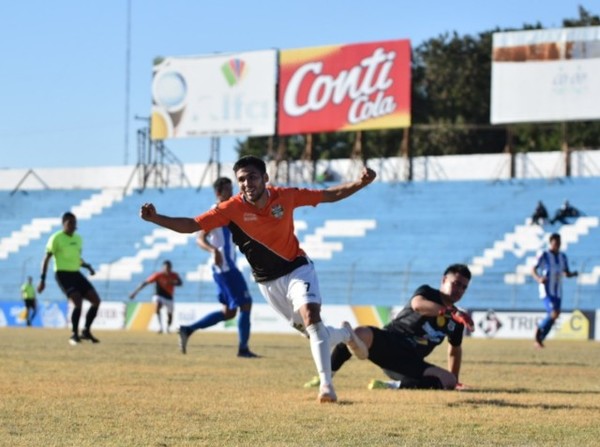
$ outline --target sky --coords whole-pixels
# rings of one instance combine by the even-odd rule
[[[0,71],[0,94],[4,109],[0,116],[0,168],[34,169],[38,168],[135,165],[137,161],[137,131],[147,125],[146,118],[150,115],[152,64],[156,56],[184,56],[272,49],[284,49],[401,39],[409,39],[413,48],[429,39],[454,31],[461,36],[497,29],[520,29],[523,25],[540,23],[544,28],[560,28],[564,19],[577,19],[579,4],[593,15],[600,15],[600,5],[594,0],[380,0],[262,0],[258,1],[158,0],[9,0],[0,2],[0,16],[4,18],[0,33],[0,49],[4,59]],[[183,163],[205,163],[210,157],[210,138],[166,139],[166,148]],[[219,161],[230,162],[236,159],[235,138],[221,138]]]

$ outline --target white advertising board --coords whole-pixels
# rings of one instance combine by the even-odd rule
[[[266,136],[275,134],[275,104],[277,63],[276,50],[259,51],[196,57],[169,57],[154,66],[152,86],[151,135],[152,140],[189,137],[208,137],[233,135],[256,136]]]
[[[493,124],[547,121],[591,120],[600,118],[600,31],[600,27],[570,28],[494,33],[493,38],[491,85],[491,116],[489,121]]]
[[[516,311],[475,311],[471,313],[475,326],[475,331],[470,335],[475,338],[529,339],[534,340],[534,336],[538,323],[546,317],[546,312]],[[548,335],[549,339],[589,340],[591,323],[585,315],[579,311],[562,313]]]

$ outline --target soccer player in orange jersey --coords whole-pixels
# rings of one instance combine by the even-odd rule
[[[264,161],[254,156],[246,156],[239,159],[233,168],[241,193],[194,218],[165,216],[157,213],[153,204],[147,203],[141,207],[140,214],[142,219],[181,233],[193,233],[201,230],[208,231],[225,225],[230,229],[235,243],[246,257],[262,294],[275,311],[288,321],[295,328],[309,337],[312,356],[320,378],[319,402],[336,402],[337,398],[332,381],[330,352],[332,347],[344,342],[357,358],[365,359],[368,353],[365,345],[356,335],[348,323],[344,322],[342,328],[334,328],[323,323],[320,316],[321,298],[317,276],[312,262],[301,248],[294,233],[293,210],[298,207],[338,201],[347,198],[371,183],[377,174],[365,166],[358,180],[329,187],[321,190],[271,186],[267,184],[269,180]]]
[[[148,284],[155,283],[156,289],[152,299],[156,306],[156,314],[159,325],[159,334],[165,332],[169,333],[173,319],[174,305],[174,295],[175,287],[183,284],[179,275],[172,270],[172,263],[167,260],[163,262],[163,270],[152,274],[137,287],[130,295],[130,299],[134,299],[138,292]],[[161,315],[161,310],[164,306],[167,311],[167,321],[166,330],[163,326]]]

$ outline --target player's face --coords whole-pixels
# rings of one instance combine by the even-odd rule
[[[260,201],[266,197],[266,183],[269,177],[265,174],[261,174],[259,170],[253,166],[249,166],[239,169],[236,173],[236,177],[241,191],[246,201],[256,205],[261,205]]]
[[[76,228],[76,219],[74,218],[67,218],[63,223],[63,230],[65,234],[71,235],[75,232]]]
[[[550,247],[550,251],[555,252],[553,253],[558,253],[560,249],[561,243],[560,239],[557,239],[555,238],[551,240],[549,245]]]
[[[469,283],[468,279],[457,273],[448,273],[443,279],[441,290],[444,293],[449,296],[453,303],[458,302],[462,297],[466,291]]]

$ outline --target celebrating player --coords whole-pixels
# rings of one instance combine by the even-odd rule
[[[330,349],[341,342],[346,343],[358,358],[366,357],[366,348],[347,322],[339,329],[327,326],[322,322],[320,314],[322,302],[316,273],[312,262],[301,248],[294,233],[293,210],[298,207],[338,201],[347,198],[372,182],[377,177],[373,170],[365,168],[357,181],[332,186],[322,190],[276,187],[267,185],[269,179],[264,161],[254,156],[244,156],[236,162],[233,168],[241,193],[194,218],[172,217],[158,214],[153,204],[142,205],[140,213],[142,219],[181,233],[191,233],[201,230],[208,231],[226,225],[233,233],[233,239],[247,259],[263,296],[273,309],[300,331],[309,337],[312,356],[319,374],[320,383],[319,402],[337,402],[331,376]]]

